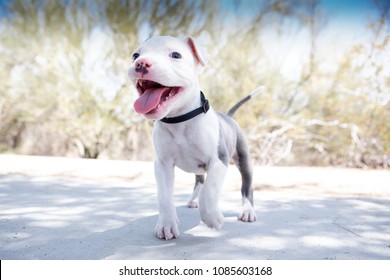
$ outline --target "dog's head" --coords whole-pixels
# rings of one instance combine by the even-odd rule
[[[156,120],[182,113],[181,111],[185,109],[195,98],[199,98],[198,85],[198,76],[206,64],[208,57],[207,53],[200,47],[198,46],[193,38],[189,37],[182,39],[166,36],[151,37],[146,41],[133,53],[132,58],[133,61],[128,71],[129,77],[136,88],[139,96],[134,105],[135,111],[143,115],[147,118]]]

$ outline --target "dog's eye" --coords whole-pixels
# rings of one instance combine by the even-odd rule
[[[138,53],[134,53],[132,56],[132,60],[134,61],[141,55]]]
[[[181,54],[177,52],[174,52],[170,54],[170,57],[176,59],[181,59],[182,58]]]

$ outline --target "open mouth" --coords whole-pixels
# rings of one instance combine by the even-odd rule
[[[137,113],[144,114],[150,113],[155,110],[160,108],[163,104],[169,101],[176,96],[179,91],[180,87],[168,87],[153,81],[141,79],[137,81],[137,90],[139,94],[139,98],[134,102],[134,108]]]

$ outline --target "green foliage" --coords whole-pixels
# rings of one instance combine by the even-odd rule
[[[225,111],[238,100],[259,86],[266,86],[266,91],[241,108],[235,117],[247,134],[254,161],[261,164],[338,165],[356,167],[390,167],[390,81],[384,57],[388,56],[390,36],[387,27],[389,23],[389,8],[386,2],[376,1],[381,15],[368,26],[372,32],[371,44],[351,46],[332,71],[325,67],[326,63],[319,54],[318,36],[326,21],[317,0],[267,0],[253,6],[250,17],[240,12],[241,1],[224,2],[212,1],[137,0],[109,1],[35,1],[15,0],[9,2],[7,14],[0,21],[0,153],[8,151],[31,154],[56,155],[76,155],[90,158],[105,157],[117,159],[132,159],[151,160],[153,156],[151,137],[152,124],[133,112],[134,91],[126,77],[132,51],[139,43],[139,38],[162,34],[177,36],[189,35],[201,38],[212,59],[200,79],[202,87],[216,110]],[[308,60],[301,71],[299,81],[288,80],[281,74],[279,66],[265,52],[263,32],[270,26],[282,36],[285,22],[293,22],[310,34],[310,44]]]

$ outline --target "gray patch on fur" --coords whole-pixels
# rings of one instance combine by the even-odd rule
[[[228,166],[229,162],[229,156],[228,149],[227,149],[225,141],[223,141],[225,138],[223,129],[222,129],[220,125],[219,141],[218,148],[218,157],[222,163],[226,166]]]
[[[238,125],[232,118],[227,115],[218,112],[219,121],[220,125],[220,136],[218,150],[218,156],[221,161],[226,165],[228,165],[229,160],[234,157],[234,163],[238,168],[241,174],[242,180],[242,185],[241,190],[242,196],[246,198],[253,204],[253,197],[252,178],[253,176],[252,165],[247,143],[246,139],[243,133]],[[227,157],[227,163],[226,160],[226,155]]]
[[[198,164],[198,167],[204,170],[205,171],[207,171],[207,165],[204,163],[200,163],[202,164]]]
[[[194,190],[198,184],[204,184],[205,179],[204,175],[195,175],[196,178],[195,183]]]

